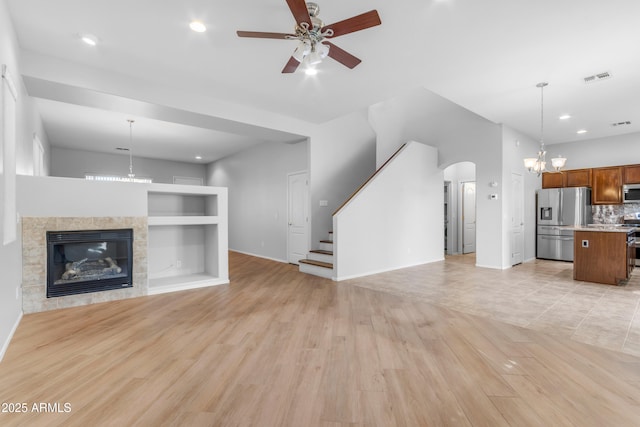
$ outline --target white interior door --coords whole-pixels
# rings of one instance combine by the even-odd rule
[[[463,254],[476,252],[476,182],[464,182],[462,185],[462,207],[463,239]]]
[[[288,175],[288,263],[297,264],[300,259],[305,258],[308,250],[308,175],[306,171]]]
[[[511,249],[511,265],[519,264],[523,262],[524,242],[524,234],[523,230],[524,224],[524,216],[523,197],[524,189],[522,174],[512,173],[511,178],[511,198],[512,202],[510,207],[511,213],[510,235]]]

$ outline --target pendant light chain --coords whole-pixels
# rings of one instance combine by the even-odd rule
[[[540,130],[540,139],[541,147],[544,148],[544,87],[546,83],[545,84],[541,84],[541,109]]]
[[[130,130],[130,136],[129,155],[130,159],[129,166],[129,178],[133,179],[136,176],[133,172],[133,167],[132,152],[133,146],[132,129],[132,125],[135,121],[131,119],[128,119]]]

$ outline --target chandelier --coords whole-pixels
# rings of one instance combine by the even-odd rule
[[[541,94],[541,105],[540,128],[540,148],[535,158],[525,158],[524,161],[525,168],[531,173],[535,173],[539,176],[546,171],[546,152],[544,142],[544,88],[549,84],[546,82],[541,82],[536,85],[536,87],[540,88]],[[559,172],[561,168],[565,165],[567,159],[561,156],[550,159],[555,172]]]

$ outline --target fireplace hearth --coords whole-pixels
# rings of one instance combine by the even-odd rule
[[[133,229],[110,229],[109,230],[47,231],[47,283],[46,294],[48,298],[118,289],[129,288],[133,286],[132,274],[133,270]]]

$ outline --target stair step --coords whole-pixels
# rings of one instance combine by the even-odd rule
[[[331,241],[325,240],[321,240],[319,243],[318,248],[319,250],[332,251],[333,249],[333,242]]]
[[[317,267],[321,267],[329,269],[333,269],[333,265],[334,264],[325,262],[307,259],[301,259],[300,258],[299,263],[317,266]]]
[[[320,249],[316,249],[309,251],[307,255],[307,259],[310,260],[319,261],[329,263],[333,263],[334,259],[333,255],[333,251]]]
[[[315,249],[317,250],[312,250],[309,252],[313,253],[325,255],[328,255],[333,256],[333,252],[328,250],[327,250]]]

